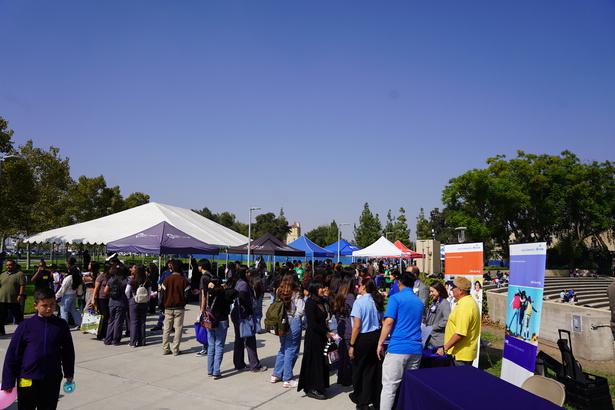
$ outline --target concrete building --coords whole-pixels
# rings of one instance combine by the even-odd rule
[[[286,244],[293,242],[301,236],[301,227],[299,222],[295,221],[291,226],[291,231],[287,234],[286,239]]]
[[[416,264],[420,271],[429,274],[441,272],[440,249],[440,242],[436,240],[429,239],[425,240],[416,240],[416,252],[424,254],[424,258],[420,259],[416,259]]]

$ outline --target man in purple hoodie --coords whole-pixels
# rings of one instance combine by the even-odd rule
[[[35,292],[35,315],[20,324],[13,335],[5,357],[1,389],[10,393],[17,383],[19,408],[30,409],[56,409],[63,375],[62,370],[67,381],[73,381],[75,356],[72,338],[66,321],[54,315],[56,304],[55,296],[51,289],[42,288]]]

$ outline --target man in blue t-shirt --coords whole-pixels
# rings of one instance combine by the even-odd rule
[[[422,353],[421,328],[422,314],[424,310],[424,303],[413,293],[414,277],[411,272],[404,272],[398,280],[399,292],[389,298],[382,328],[378,344],[377,353],[380,358],[384,358],[382,370],[382,389],[380,405],[380,410],[391,410],[394,403],[396,392],[402,379],[405,370],[417,369],[419,367]],[[386,355],[384,355],[383,345],[390,333],[391,337]]]

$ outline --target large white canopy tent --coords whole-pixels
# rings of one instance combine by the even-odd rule
[[[382,235],[378,240],[371,245],[365,248],[352,252],[352,257],[391,258],[400,258],[404,255],[403,251],[396,247],[393,243],[388,240]]]
[[[23,240],[27,243],[46,243],[65,244],[63,243],[102,245],[142,231],[162,222],[167,222],[176,228],[197,239],[210,245],[224,247],[239,246],[249,241],[247,237],[206,218],[196,213],[192,210],[154,202],[146,204],[100,218],[39,233]]]

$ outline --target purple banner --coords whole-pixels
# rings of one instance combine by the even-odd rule
[[[505,336],[503,357],[532,372],[534,372],[535,363],[537,351],[537,346],[507,335]]]
[[[523,255],[510,255],[510,285],[529,287],[542,288],[544,285],[544,276],[546,261],[546,255],[536,255],[527,254]]]

